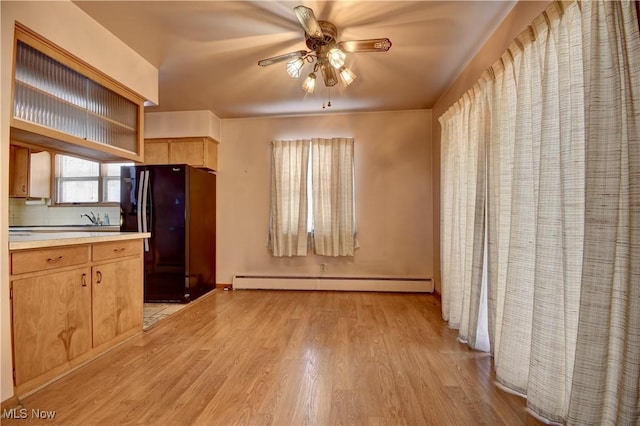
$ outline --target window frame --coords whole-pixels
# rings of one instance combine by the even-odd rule
[[[83,206],[112,207],[121,205],[119,201],[104,201],[105,193],[105,186],[108,181],[119,180],[121,176],[107,175],[107,167],[111,164],[134,165],[134,162],[126,161],[97,161],[94,159],[63,153],[52,153],[52,197],[52,206],[64,207],[75,206]],[[71,181],[83,182],[88,181],[97,181],[98,185],[98,201],[69,202],[59,201],[59,190],[61,182],[68,182]],[[93,162],[98,164],[98,176],[66,177],[61,176],[60,164],[58,159],[60,156],[71,157],[85,161]]]
[[[269,232],[267,246],[274,257],[306,256],[311,249],[316,255],[329,256],[354,256],[354,252],[359,246],[357,239],[356,194],[356,179],[354,155],[354,138],[319,138],[271,141],[271,171]],[[326,185],[332,188],[334,179],[344,182],[349,179],[345,174],[347,161],[349,160],[351,195],[346,197],[346,191],[340,196],[336,195],[332,189],[327,196]],[[316,223],[315,204],[322,205],[336,205],[330,208],[332,221],[320,220]],[[305,166],[303,158],[308,155],[305,187],[307,216],[302,218],[303,193],[297,182],[302,180],[302,170]],[[326,250],[326,240],[345,239],[352,232],[353,244],[341,245],[339,249]],[[314,159],[315,145],[323,146],[328,143],[330,153],[329,157],[318,147],[318,160]],[[302,142],[308,145],[308,154],[302,153],[299,146]],[[314,166],[318,162],[317,178],[319,185],[314,185]],[[333,165],[335,155],[339,157],[338,161],[342,166],[337,169]],[[337,231],[333,225],[334,214],[340,224]],[[304,235],[307,242],[307,249],[303,251],[301,244]],[[292,154],[286,143],[296,144]],[[300,229],[302,219],[306,222],[305,231]],[[319,212],[319,218],[325,217],[328,212]],[[350,151],[346,154],[339,149],[346,148]],[[317,237],[324,241],[320,244],[315,241]],[[322,167],[326,160],[330,163]],[[316,198],[316,190],[321,193]],[[346,204],[350,197],[351,205]]]

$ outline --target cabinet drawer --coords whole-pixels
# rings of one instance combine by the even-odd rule
[[[134,255],[138,255],[142,253],[142,245],[141,240],[131,240],[111,242],[108,243],[94,244],[92,248],[92,260],[95,261],[106,260]]]
[[[89,254],[87,246],[72,246],[70,247],[59,247],[48,249],[38,249],[15,252],[11,254],[11,273],[15,275],[32,272],[83,264],[89,261]]]

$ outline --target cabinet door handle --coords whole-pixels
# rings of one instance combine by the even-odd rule
[[[81,281],[82,287],[86,287],[87,286],[86,279],[86,273],[83,273],[81,279]]]
[[[95,283],[100,284],[102,281],[102,273],[99,271],[96,272],[97,276],[97,282]]]
[[[62,260],[63,258],[63,256],[62,255],[55,258],[48,258],[47,261],[49,263],[56,263]]]
[[[21,187],[21,191],[24,193],[26,193],[26,185],[22,185]]]
[[[124,248],[116,248],[113,250],[115,253],[122,252],[126,250],[126,248],[122,247]]]

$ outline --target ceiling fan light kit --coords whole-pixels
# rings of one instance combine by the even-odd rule
[[[338,74],[344,85],[348,86],[355,80],[356,76],[352,71],[345,67],[346,53],[359,52],[386,52],[391,48],[392,44],[388,38],[371,39],[363,40],[337,41],[337,29],[334,24],[327,21],[317,20],[312,9],[301,5],[294,8],[295,14],[305,32],[305,41],[308,51],[301,50],[265,59],[258,61],[258,65],[264,67],[277,63],[287,61],[286,70],[289,75],[294,78],[299,78],[306,63],[314,63],[313,69],[303,83],[302,88],[308,93],[312,93],[315,89],[316,72],[320,71],[325,85],[330,88],[338,83]]]
[[[299,78],[301,73],[302,67],[303,67],[305,63],[304,59],[300,58],[295,59],[288,62],[286,68],[289,75],[294,78]]]
[[[356,76],[352,71],[343,66],[340,70],[340,74],[339,74],[344,85],[347,86],[349,85],[355,80]]]
[[[313,72],[309,74],[309,75],[305,80],[302,86],[303,90],[304,90],[308,93],[313,93],[315,88],[315,84],[316,76]]]
[[[340,69],[344,64],[346,58],[346,54],[341,50],[337,47],[332,47],[327,54],[328,59],[330,64],[336,69]]]

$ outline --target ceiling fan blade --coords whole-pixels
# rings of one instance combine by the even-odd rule
[[[376,38],[378,39],[355,40],[338,42],[339,46],[343,51],[348,52],[385,52],[389,50],[392,45],[391,41],[387,38]]]
[[[258,61],[258,65],[265,67],[277,63],[284,61],[291,60],[304,57],[308,52],[302,50],[293,52],[265,59]]]
[[[323,38],[323,33],[319,24],[314,14],[313,10],[304,6],[300,5],[294,8],[296,16],[307,35],[313,38],[319,39]]]

